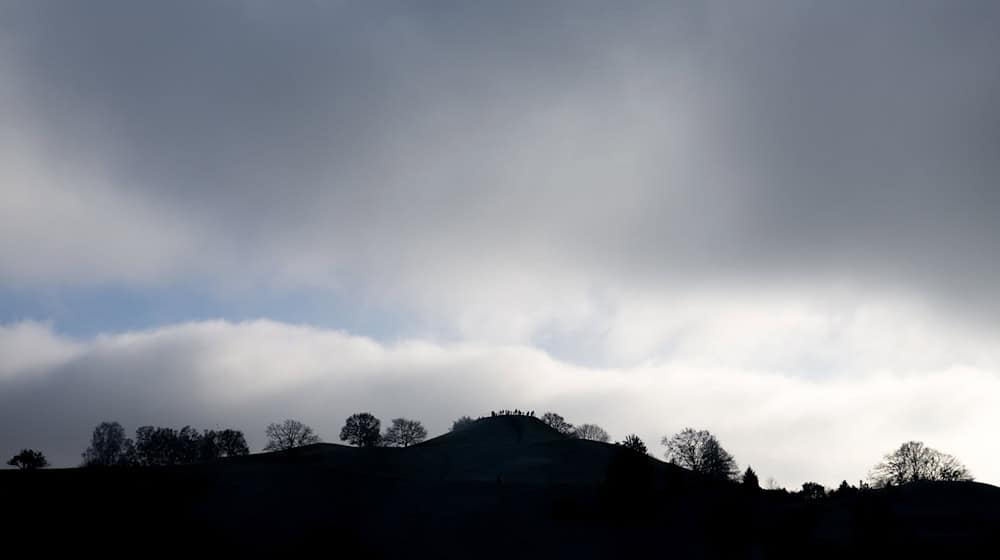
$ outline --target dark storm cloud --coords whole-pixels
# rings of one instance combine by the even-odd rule
[[[3,50],[36,125],[50,144],[67,149],[98,142],[121,197],[138,196],[179,217],[202,238],[191,259],[234,263],[252,255],[258,267],[241,271],[266,277],[281,269],[303,265],[329,282],[403,283],[429,262],[456,279],[472,268],[541,269],[592,275],[616,284],[664,283],[674,288],[726,278],[814,279],[933,291],[941,298],[989,300],[996,275],[1000,163],[1000,70],[996,4],[920,2],[796,3],[545,3],[290,3],[222,2],[29,2],[6,5]]]
[[[796,266],[795,256],[837,274],[843,268],[898,273],[894,280],[918,277],[947,289],[990,289],[982,273],[993,272],[1000,200],[998,154],[1000,134],[1000,66],[989,62],[989,53],[999,46],[991,29],[998,21],[995,5],[969,3],[956,7],[930,3],[826,3],[773,16],[768,11],[749,16],[758,32],[743,50],[731,49],[730,81],[739,85],[738,100],[728,115],[741,160],[760,181],[753,196],[746,198],[754,217],[751,232],[755,247],[784,266]]]
[[[995,61],[1000,10],[992,3],[889,2],[639,3],[269,3],[221,2],[22,2],[4,6],[0,56],[10,92],[0,110],[42,139],[29,169],[63,169],[66,153],[98,162],[103,188],[68,209],[60,206],[83,176],[46,178],[52,190],[25,208],[39,215],[15,223],[1,255],[22,265],[3,272],[4,281],[67,284],[94,274],[100,282],[153,283],[180,280],[226,287],[242,283],[327,289],[436,318],[457,330],[532,332],[540,322],[578,324],[641,292],[685,293],[755,286],[771,291],[839,286],[861,294],[903,294],[967,311],[992,308],[1000,211],[1000,66]],[[33,192],[25,187],[10,200],[30,200]],[[96,251],[60,249],[67,243]]]
[[[98,2],[90,5],[26,3],[6,18],[15,46],[11,51],[36,107],[54,136],[69,135],[67,142],[83,142],[97,128],[113,143],[114,164],[131,189],[151,189],[168,201],[185,205],[186,210],[220,213],[234,224],[290,220],[321,198],[375,212],[385,197],[413,188],[405,184],[381,185],[386,177],[357,177],[366,169],[390,165],[400,150],[439,140],[438,134],[487,139],[494,110],[511,117],[507,98],[550,92],[569,93],[585,84],[615,28],[594,13],[589,16],[521,6],[468,8],[381,4],[323,5],[308,3],[279,8],[249,2],[173,3]],[[438,184],[447,194],[460,187]]]

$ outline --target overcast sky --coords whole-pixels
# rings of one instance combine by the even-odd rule
[[[792,488],[810,479],[829,485],[861,479],[881,456],[911,438],[960,457],[980,480],[1000,484],[1000,282],[1000,5],[994,2],[469,2],[11,1],[0,5],[0,455],[38,447],[58,466],[76,465],[95,424],[114,418],[130,431],[143,424],[239,427],[259,450],[265,424],[291,416],[308,422],[329,442],[352,411],[421,419],[435,435],[457,418],[500,408],[556,410],[572,422],[601,424],[618,440],[635,431],[662,458],[660,438],[688,426],[710,429],[741,464]]]

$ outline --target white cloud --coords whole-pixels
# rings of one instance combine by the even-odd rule
[[[999,458],[988,442],[1000,417],[1000,380],[986,366],[950,365],[929,358],[920,368],[891,370],[878,363],[859,374],[818,378],[767,369],[723,364],[688,352],[678,359],[625,368],[586,368],[564,363],[531,346],[461,343],[445,344],[416,340],[385,344],[341,332],[262,320],[243,323],[216,321],[181,324],[144,331],[103,335],[91,341],[69,342],[55,335],[47,325],[22,324],[0,329],[4,377],[0,379],[0,422],[8,427],[0,438],[3,449],[36,445],[61,464],[73,463],[86,443],[88,428],[105,419],[118,419],[130,430],[145,423],[207,427],[230,425],[246,430],[253,447],[260,448],[265,423],[293,416],[312,424],[328,441],[335,441],[343,419],[353,411],[370,410],[385,421],[401,415],[423,420],[432,433],[442,433],[458,415],[483,413],[502,407],[558,411],[572,421],[600,423],[617,438],[636,431],[656,454],[662,454],[659,438],[689,425],[713,430],[741,463],[792,486],[811,479],[828,485],[861,478],[880,456],[905,440],[917,439],[962,458],[981,480],[1000,482]],[[922,354],[921,341],[907,336],[914,354]],[[949,333],[939,329],[926,334],[931,338]],[[850,343],[837,347],[842,353],[854,350]],[[25,344],[24,340],[44,340],[46,344]]]
[[[9,325],[0,325],[0,380],[20,374],[27,375],[36,375],[68,361],[77,356],[84,350],[84,345],[57,335],[51,330],[51,325],[32,321],[25,321]]]
[[[903,297],[871,290],[864,298],[855,292],[776,290],[753,290],[717,292],[669,297],[662,294],[630,294],[617,301],[603,323],[607,325],[605,353],[608,358],[625,364],[661,359],[713,366],[748,368],[812,377],[867,375],[875,371],[916,372],[939,371],[953,366],[994,367],[1000,363],[999,331],[990,325],[942,313]]]

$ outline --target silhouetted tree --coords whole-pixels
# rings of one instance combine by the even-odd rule
[[[542,421],[562,434],[566,436],[573,437],[574,433],[574,426],[566,421],[562,416],[553,412],[546,412],[541,418]]]
[[[380,429],[381,425],[380,420],[368,412],[356,413],[348,417],[340,433],[340,439],[358,447],[374,447],[379,445],[381,441]]]
[[[189,426],[183,426],[177,433],[177,446],[176,453],[178,460],[178,464],[188,464],[196,462],[202,459],[201,455],[202,435],[198,430]]]
[[[312,428],[299,421],[291,419],[287,419],[282,422],[269,424],[266,429],[266,433],[268,441],[264,448],[264,451],[279,451],[316,443],[321,441],[319,437],[313,432]]]
[[[643,454],[647,454],[647,449],[643,441],[635,434],[628,434],[623,441],[617,444],[631,450]]]
[[[467,416],[462,416],[453,422],[451,429],[451,431],[458,431],[470,427],[475,421],[471,417]],[[492,415],[495,416],[495,411]]]
[[[738,474],[738,468],[732,456],[722,448],[715,436],[705,430],[695,430],[691,428],[687,428],[671,437],[664,437],[661,443],[667,447],[665,455],[668,461],[691,470],[717,479],[728,480],[734,480]]]
[[[143,466],[163,466],[181,463],[177,430],[151,426],[141,426],[136,431],[135,448],[136,462]]]
[[[202,439],[201,460],[209,460],[226,457],[240,456],[249,455],[249,449],[242,431],[231,429],[225,429],[217,431],[208,430],[203,433]]]
[[[125,431],[119,422],[103,422],[94,429],[90,446],[83,453],[83,466],[91,467],[106,466],[120,466],[131,465],[135,463],[135,448],[132,440],[125,437]]]
[[[609,434],[604,429],[597,425],[593,424],[583,424],[576,427],[574,431],[575,437],[580,439],[603,442],[607,443],[610,439]]]
[[[845,480],[843,480],[837,489],[833,490],[830,494],[836,496],[851,496],[855,495],[859,492],[858,488],[853,487]]]
[[[386,445],[393,446],[406,447],[424,441],[427,436],[427,431],[419,421],[410,420],[402,418],[392,419],[392,424],[386,431],[382,438],[382,442]]]
[[[820,484],[813,482],[804,482],[800,494],[807,499],[818,499],[825,498],[827,494],[825,487]]]
[[[755,490],[760,489],[759,481],[756,474],[750,466],[748,466],[742,477],[742,483],[744,487]]]
[[[202,461],[210,461],[223,457],[248,454],[249,450],[241,431],[228,429],[219,431],[208,430],[202,433],[188,425],[179,430],[168,428],[149,426],[142,426],[136,430],[135,448],[136,464],[147,466],[160,466],[186,464]]]
[[[954,457],[925,446],[922,442],[912,441],[903,444],[896,450],[886,455],[883,460],[874,467],[870,476],[873,486],[878,487],[907,484],[911,482],[931,480],[948,481],[971,481],[973,477],[966,467]]]
[[[19,453],[14,456],[6,463],[21,470],[33,470],[48,467],[49,463],[42,453],[36,450],[28,449],[22,449]]]
[[[215,460],[223,456],[220,447],[218,437],[218,432],[211,430],[205,430],[201,435],[197,443],[196,453],[197,457],[197,461],[202,462]]]
[[[170,428],[147,426],[142,426],[136,430],[136,437],[135,446],[137,463],[144,466],[162,466],[192,463],[202,458],[204,453],[202,449],[203,443],[201,433],[187,425],[178,431]]]

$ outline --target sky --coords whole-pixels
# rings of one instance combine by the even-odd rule
[[[0,3],[0,455],[37,447],[57,466],[76,466],[95,424],[236,427],[260,450],[267,423],[297,417],[332,443],[352,412],[420,419],[435,436],[459,417],[504,408],[559,412],[573,423],[599,423],[617,440],[636,432],[662,458],[661,438],[688,427],[711,430],[740,463],[786,486],[860,480],[885,453],[912,439],[959,457],[979,480],[1000,484],[1000,298],[996,298],[1000,266],[1000,5],[986,1],[502,2],[20,1]]]

